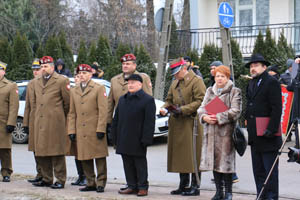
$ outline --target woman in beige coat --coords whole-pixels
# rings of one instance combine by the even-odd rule
[[[220,66],[214,71],[215,84],[207,89],[204,99],[201,106],[198,110],[199,118],[200,122],[203,124],[204,132],[200,165],[200,171],[213,171],[217,191],[212,200],[224,199],[227,200],[232,199],[232,175],[235,171],[235,149],[233,144],[232,135],[236,122],[240,115],[241,111],[241,90],[235,87],[230,79],[230,71],[228,67],[224,66]],[[225,104],[228,108],[228,110],[214,114],[209,114],[205,106],[217,97],[219,97]],[[225,199],[224,197],[222,179],[225,183]]]

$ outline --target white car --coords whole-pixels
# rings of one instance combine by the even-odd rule
[[[28,140],[28,134],[24,133],[22,125],[24,115],[25,107],[26,89],[29,81],[17,81],[17,83],[19,91],[19,109],[18,114],[17,125],[15,130],[12,134],[14,144],[15,143],[26,143]],[[160,116],[159,111],[164,102],[159,100],[155,99],[156,107],[156,119],[155,126],[154,137],[167,136],[168,134],[168,116]],[[106,93],[109,94],[111,84],[109,83],[111,82],[101,79],[93,79],[96,83],[100,83],[105,86],[106,90]],[[74,78],[69,78],[71,86],[75,86]],[[111,140],[111,137],[108,133],[108,139]]]

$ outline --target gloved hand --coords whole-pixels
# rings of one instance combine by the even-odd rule
[[[29,134],[29,127],[23,127],[23,132],[27,134],[28,136]]]
[[[105,133],[101,132],[97,132],[96,135],[97,133],[97,138],[100,140],[104,138]]]
[[[271,138],[275,137],[273,133],[267,129],[266,129],[263,134],[263,136],[267,138]]]
[[[178,115],[182,113],[182,112],[179,106],[176,106],[175,109],[171,110],[172,113],[176,115]]]
[[[106,132],[107,134],[111,133],[111,124],[109,122],[106,127]]]
[[[76,139],[76,134],[69,134],[69,137],[71,141],[75,141]]]
[[[8,125],[6,127],[6,132],[8,133],[12,133],[14,131],[15,127],[16,126]]]

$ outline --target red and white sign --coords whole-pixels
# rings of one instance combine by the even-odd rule
[[[288,91],[285,86],[281,86],[282,98],[282,110],[281,121],[282,133],[285,134],[286,134],[288,130],[287,130],[289,122],[291,111],[293,100],[293,92]]]

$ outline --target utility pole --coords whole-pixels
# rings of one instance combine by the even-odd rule
[[[233,81],[234,82],[235,82],[234,77],[234,72],[232,60],[232,54],[230,38],[231,36],[229,28],[226,28],[219,23],[220,29],[221,38],[222,48],[222,58],[224,65],[229,66],[230,68],[231,73],[231,77]],[[228,2],[225,0],[218,0],[218,9],[222,2]]]
[[[166,64],[168,63],[169,45],[170,38],[171,32],[172,15],[173,7],[174,0],[165,0],[165,7],[164,11],[162,29],[160,41],[159,52],[159,58],[156,76],[154,95],[155,99],[163,100],[164,95],[165,79]]]

